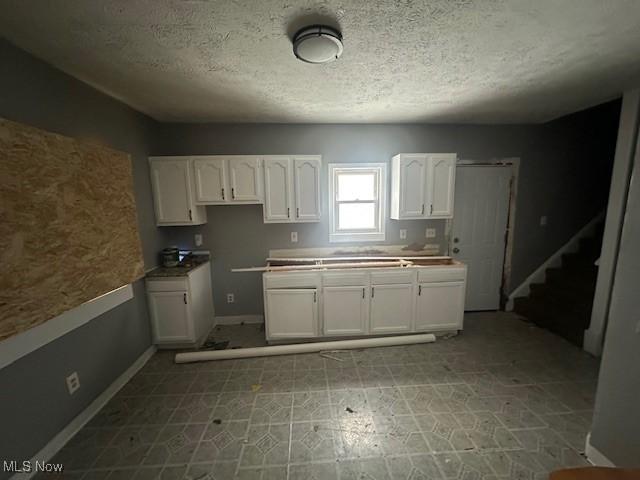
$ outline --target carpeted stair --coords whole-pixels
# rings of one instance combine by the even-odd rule
[[[575,253],[566,254],[562,256],[562,263],[560,267],[547,269],[545,283],[530,284],[530,293],[528,297],[519,297],[514,300],[514,311],[537,325],[560,335],[576,345],[582,346],[584,331],[589,327],[598,269],[594,264],[600,255],[603,227],[599,226],[595,231],[594,236],[581,239],[579,250]]]

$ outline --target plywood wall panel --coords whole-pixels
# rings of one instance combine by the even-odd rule
[[[38,325],[70,309],[139,278],[145,273],[137,224],[130,158],[127,154],[99,145],[87,143],[6,120],[0,120],[0,340]]]

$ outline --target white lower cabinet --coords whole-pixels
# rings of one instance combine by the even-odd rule
[[[146,282],[147,295],[151,321],[153,341],[160,348],[177,348],[199,346],[206,338],[214,324],[214,312],[209,263],[205,263],[190,271],[186,276],[166,277],[147,277]]]
[[[378,334],[408,332],[412,330],[413,308],[413,284],[393,284],[391,285],[373,285],[371,288],[371,301],[370,332]]]
[[[420,331],[455,330],[462,329],[463,321],[465,290],[465,284],[462,280],[457,282],[427,283],[420,283],[418,286],[418,297],[416,309],[416,321],[415,330]]]
[[[318,336],[317,319],[318,321],[318,293],[316,288],[282,288],[278,289],[266,289],[265,294],[265,305],[267,322],[266,327],[267,339],[306,338]]]
[[[297,272],[270,272],[263,275],[267,341],[301,338],[381,335],[450,330],[461,330],[464,308],[464,295],[466,276],[466,266],[457,264],[451,266],[371,269],[345,269],[321,272],[317,271]]]
[[[364,286],[331,286],[323,288],[323,330],[325,336],[356,335],[364,335],[367,331],[368,309],[369,298],[367,293],[368,288]]]

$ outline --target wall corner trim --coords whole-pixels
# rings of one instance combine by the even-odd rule
[[[585,447],[585,455],[588,461],[595,466],[608,467],[615,467],[615,464],[612,462],[602,453],[593,446],[590,441],[591,433],[589,433],[586,438]]]
[[[87,323],[102,314],[133,298],[133,289],[131,284],[127,284],[84,303],[26,331],[19,333],[0,342],[0,369],[5,367],[54,340]]]
[[[156,347],[152,345],[139,356],[130,367],[129,367],[117,378],[94,400],[78,415],[65,427],[55,436],[37,453],[31,459],[31,464],[34,466],[36,461],[43,462],[47,462],[53,458],[66,444],[76,434],[83,428],[148,361],[153,356],[156,351]],[[25,480],[33,477],[37,473],[34,471],[29,473],[17,474],[11,477],[14,480]]]
[[[566,243],[546,260],[517,287],[509,294],[505,309],[507,311],[513,311],[515,298],[529,295],[531,284],[544,282],[546,278],[546,269],[558,266],[561,264],[563,254],[576,252],[579,246],[579,240],[592,234],[598,222],[604,218],[606,212],[602,211],[591,220],[584,226]]]

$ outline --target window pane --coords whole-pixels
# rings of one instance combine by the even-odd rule
[[[360,173],[356,174],[350,173],[338,173],[338,201],[363,200],[375,200],[375,189],[376,173]]]
[[[376,228],[376,224],[375,203],[350,203],[346,204],[338,204],[338,230],[368,229],[372,229]]]

